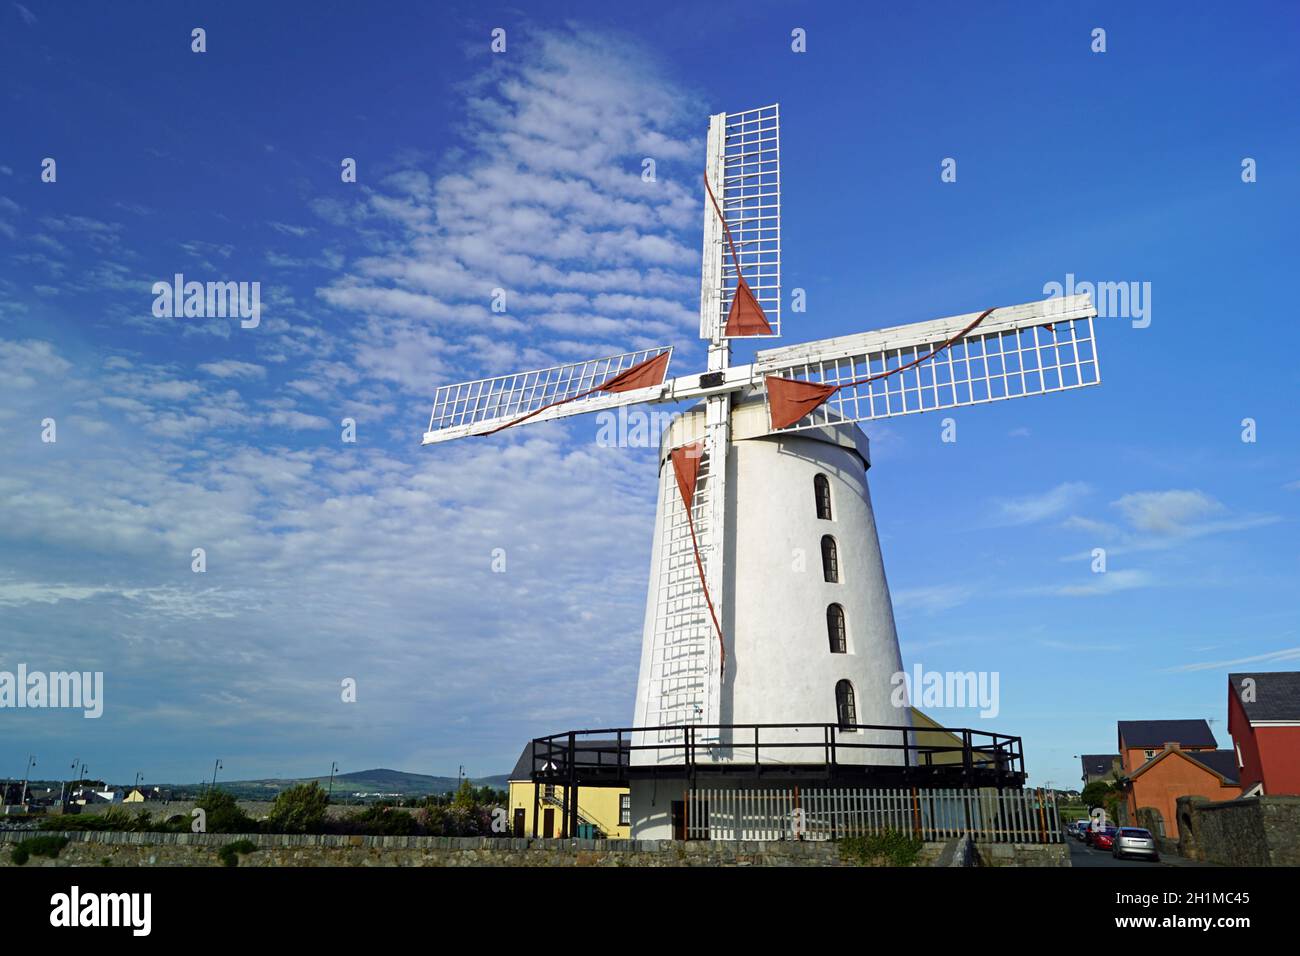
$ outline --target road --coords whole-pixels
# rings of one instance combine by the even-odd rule
[[[1158,863],[1149,860],[1129,857],[1118,859],[1114,858],[1109,850],[1100,850],[1089,847],[1071,836],[1066,836],[1066,842],[1069,849],[1072,867],[1126,867],[1189,866],[1196,867],[1211,866],[1211,864],[1188,860],[1173,854],[1162,853]]]

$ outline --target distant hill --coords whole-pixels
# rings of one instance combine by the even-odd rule
[[[405,797],[415,797],[454,792],[459,784],[458,778],[412,773],[382,768],[334,775],[333,792],[336,798],[346,798],[358,793],[370,796],[395,794]],[[323,787],[329,787],[330,777],[326,775],[321,777],[295,778],[269,778],[252,780],[218,781],[219,788],[231,793],[240,800],[271,800],[283,790],[298,784],[316,781]],[[487,786],[503,790],[507,788],[508,774],[469,779],[473,787]],[[191,784],[176,789],[194,790],[201,789],[204,784]]]

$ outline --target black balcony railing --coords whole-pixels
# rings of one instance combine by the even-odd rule
[[[639,777],[720,777],[744,775],[771,778],[853,780],[890,785],[909,783],[939,786],[1021,786],[1026,778],[1020,737],[964,728],[919,728],[887,725],[795,723],[791,724],[726,724],[594,729],[568,732],[537,738],[532,742],[532,778],[536,783],[576,786],[619,786]]]

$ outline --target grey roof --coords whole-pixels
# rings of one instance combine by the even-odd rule
[[[1251,672],[1229,674],[1229,681],[1232,692],[1237,695],[1249,721],[1300,720],[1300,672]],[[1241,700],[1242,681],[1249,678],[1254,681],[1254,700],[1249,702]]]
[[[1080,757],[1083,771],[1085,775],[1092,775],[1108,773],[1114,768],[1116,763],[1120,758],[1118,754],[1085,754]]]
[[[1220,774],[1230,783],[1239,783],[1239,770],[1236,760],[1235,752],[1231,750],[1217,750],[1186,753],[1186,756]]]
[[[588,763],[595,765],[598,760],[607,765],[612,764],[613,752],[618,746],[618,738],[575,740],[576,762],[579,766]],[[531,780],[534,766],[540,770],[542,761],[547,753],[545,747],[539,747],[538,754],[534,759],[533,741],[529,741],[524,747],[520,757],[509,775],[509,781]],[[621,742],[625,761],[626,753],[630,751],[630,741],[625,739]],[[598,755],[597,750],[605,751]],[[561,747],[566,745],[557,743]]]
[[[1183,747],[1217,747],[1217,742],[1205,719],[1178,719],[1172,720],[1118,721],[1118,736],[1120,748],[1162,748],[1167,742],[1177,742]]]

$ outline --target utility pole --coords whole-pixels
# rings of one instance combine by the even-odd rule
[[[338,769],[337,761],[332,761],[331,772],[330,771],[328,798],[332,798],[332,788],[334,775]]]
[[[219,758],[215,761],[211,787],[214,790],[218,770],[223,769],[221,760]]]

